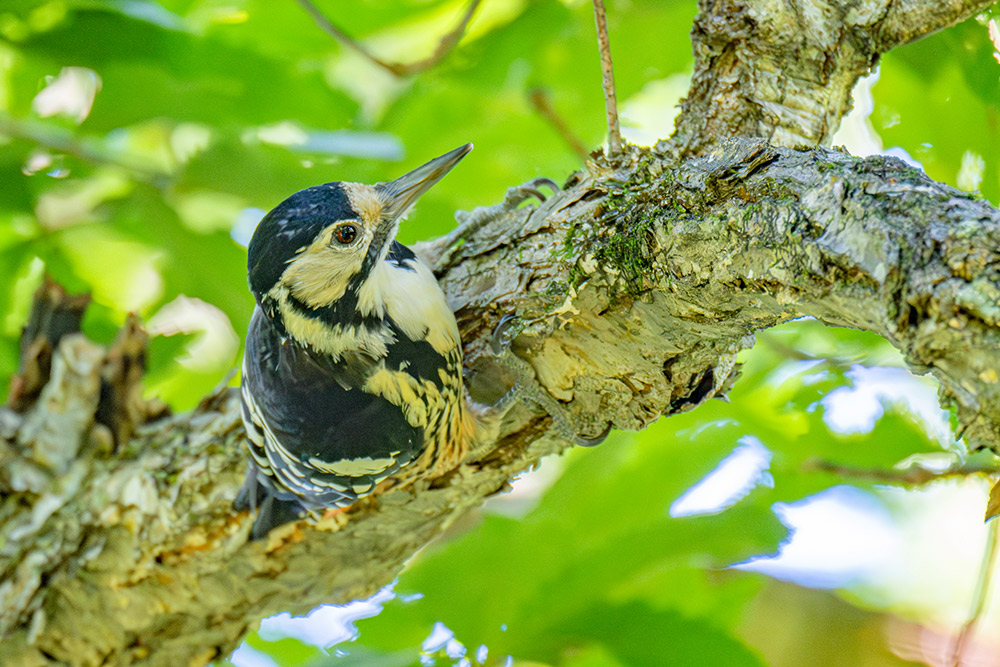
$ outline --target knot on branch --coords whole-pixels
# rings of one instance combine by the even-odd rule
[[[1,422],[6,426],[1,484],[6,490],[43,493],[50,477],[65,475],[73,461],[85,453],[96,456],[106,455],[127,443],[137,426],[166,414],[168,409],[161,401],[143,399],[141,382],[144,371],[148,338],[135,316],[130,315],[111,347],[106,350],[80,334],[82,318],[90,300],[88,295],[72,295],[47,278],[35,294],[29,321],[22,333],[19,372],[12,380],[10,396]]]

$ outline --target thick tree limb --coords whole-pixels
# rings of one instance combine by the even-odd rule
[[[936,31],[956,24],[996,4],[979,0],[898,0],[886,3],[885,14],[873,36],[878,50],[884,52],[903,44],[910,43]]]
[[[973,197],[933,182],[896,160],[855,158],[825,150],[795,152],[745,140],[718,146],[727,135],[765,136],[780,144],[812,146],[827,141],[846,106],[852,86],[885,49],[961,19],[990,4],[980,1],[879,0],[770,3],[759,0],[704,0],[694,33],[697,62],[693,86],[678,123],[677,141],[657,151],[633,151],[614,164],[594,164],[538,209],[516,209],[463,236],[463,243],[426,245],[463,327],[471,387],[488,400],[506,371],[488,353],[492,329],[506,312],[520,317],[512,350],[566,408],[582,435],[597,435],[607,427],[638,429],[662,415],[688,410],[727,389],[736,378],[735,354],[753,342],[752,332],[802,315],[878,332],[897,345],[916,372],[931,371],[942,381],[942,402],[955,407],[971,444],[1000,450],[1000,212]],[[548,434],[551,418],[525,406],[510,414],[494,451],[440,479],[394,490],[316,525],[277,531],[266,544],[244,542],[251,518],[229,510],[246,466],[237,401],[231,392],[207,400],[191,413],[137,426],[157,410],[136,400],[135,369],[143,353],[133,330],[109,354],[75,334],[60,337],[47,382],[18,412],[0,410],[0,660],[4,665],[109,664],[200,665],[229,652],[261,617],[280,611],[304,612],[323,602],[344,602],[372,593],[393,578],[407,558],[519,472],[566,445]]]
[[[738,140],[701,159],[685,161],[665,152],[633,151],[616,165],[595,165],[538,208],[519,208],[485,225],[458,247],[424,246],[424,255],[442,260],[438,271],[463,329],[473,387],[493,385],[502,368],[487,353],[492,328],[504,313],[517,313],[521,325],[512,349],[532,367],[546,390],[564,404],[581,433],[598,434],[609,419],[616,428],[638,429],[664,414],[686,411],[726,389],[736,379],[735,353],[753,343],[752,332],[806,314],[829,323],[872,330],[890,339],[917,372],[931,370],[942,382],[942,400],[956,408],[971,443],[1000,450],[1000,213],[981,200],[934,182],[895,159],[859,159],[826,149],[799,152]],[[37,404],[24,414],[0,413],[0,486],[5,492],[0,508],[0,662],[6,665],[109,664],[199,665],[229,652],[261,617],[281,611],[302,613],[323,602],[345,602],[371,593],[394,578],[408,557],[486,496],[505,489],[510,477],[566,445],[547,435],[550,418],[524,407],[513,412],[494,451],[444,478],[393,491],[313,527],[300,526],[262,543],[245,543],[250,517],[229,510],[246,466],[236,397],[229,392],[191,412],[142,426],[126,445],[111,453],[95,432],[96,403],[71,410],[92,389],[106,362],[102,350],[71,334],[60,341],[50,380]],[[61,475],[33,456],[33,439],[47,436],[28,425],[54,422],[78,437],[79,452]]]
[[[774,144],[794,147],[828,145],[843,115],[850,109],[851,91],[859,78],[869,73],[883,52],[959,22],[995,4],[993,0],[866,0],[848,3],[837,0],[791,0],[785,3],[768,0],[699,0],[700,11],[692,28],[695,68],[691,89],[676,121],[675,141],[684,154],[701,155],[727,136],[764,137]]]

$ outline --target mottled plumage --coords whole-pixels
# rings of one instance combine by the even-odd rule
[[[239,509],[259,509],[251,537],[258,538],[275,526],[308,514],[317,515],[327,508],[348,506],[391,476],[404,481],[422,473],[438,473],[458,465],[473,444],[490,437],[491,424],[481,407],[467,401],[463,385],[461,346],[455,319],[431,271],[407,248],[394,240],[399,220],[418,197],[445,174],[472,148],[467,144],[390,183],[372,186],[350,183],[328,183],[295,193],[263,218],[249,246],[249,282],[257,303],[251,322],[243,366],[242,399],[251,456],[249,477],[234,505]]]

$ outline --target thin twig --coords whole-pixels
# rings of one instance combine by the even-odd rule
[[[987,542],[985,546],[975,590],[975,598],[969,619],[963,626],[954,644],[951,659],[952,667],[961,667],[962,655],[966,646],[983,614],[986,608],[987,600],[995,566],[998,538],[997,520],[989,523]]]
[[[377,65],[396,75],[393,65],[380,59],[372,53],[363,45],[344,32],[338,27],[309,0],[297,0],[301,7],[310,14],[319,27],[325,32],[341,43]]]
[[[913,485],[922,485],[935,480],[953,477],[965,477],[980,474],[997,474],[1000,470],[996,464],[974,463],[964,463],[938,471],[931,470],[914,465],[904,469],[864,468],[840,465],[826,460],[817,460],[804,463],[803,468],[806,472],[817,471],[830,472],[846,478],[861,479],[894,484]]]
[[[764,332],[758,336],[759,342],[765,346],[770,348],[783,357],[795,361],[807,361],[818,362],[824,365],[836,368],[848,368],[862,361],[862,357],[858,355],[850,356],[845,355],[835,356],[827,356],[814,354],[805,350],[798,349],[781,341],[777,337]]]
[[[564,119],[554,108],[546,88],[535,88],[529,91],[529,98],[532,105],[552,126],[566,143],[581,159],[585,160],[589,157],[589,153],[583,143],[573,132]]]
[[[603,0],[594,0],[594,8],[599,50],[601,58],[602,72],[602,82],[606,105],[606,112],[608,128],[608,144],[609,154],[613,156],[622,152],[622,142],[619,123],[616,96],[605,9]]]
[[[462,18],[453,30],[443,36],[432,54],[427,58],[409,63],[392,63],[381,59],[360,42],[351,37],[337,26],[310,0],[296,0],[300,5],[310,14],[320,28],[335,39],[378,66],[397,76],[404,76],[422,72],[436,65],[444,59],[458,44],[481,1],[482,0],[471,0]]]
[[[471,0],[462,18],[455,28],[441,38],[434,52],[427,58],[407,64],[398,64],[402,75],[419,73],[434,66],[446,57],[458,44],[479,5],[482,0]]]

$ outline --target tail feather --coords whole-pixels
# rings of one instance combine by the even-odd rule
[[[279,526],[304,518],[306,512],[300,503],[294,500],[283,500],[274,496],[267,487],[259,482],[256,469],[252,466],[245,481],[233,503],[234,510],[239,511],[248,510],[257,514],[249,536],[250,541],[255,541],[266,536],[269,531]]]

